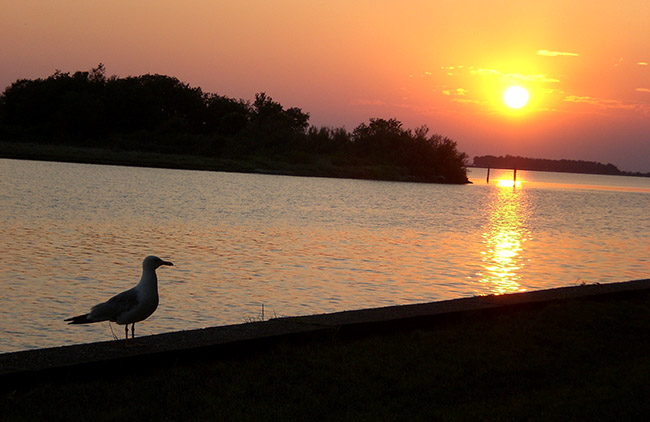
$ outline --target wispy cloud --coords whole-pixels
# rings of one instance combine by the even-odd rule
[[[579,96],[571,95],[565,97],[563,101],[577,103],[582,103],[594,105],[603,108],[623,108],[623,103],[617,100],[611,100],[588,96]]]
[[[540,74],[523,75],[521,74],[507,74],[504,76],[508,77],[510,76],[516,79],[529,82],[553,83],[559,83],[560,79],[547,77],[546,75]]]
[[[537,55],[550,57],[567,56],[578,56],[580,55],[576,53],[566,52],[555,51],[545,50],[537,50]]]
[[[650,89],[648,88],[636,88],[636,91],[641,92],[643,92],[650,93]]]
[[[550,83],[558,83],[561,81],[555,78],[551,78],[543,74],[532,74],[510,73],[504,73],[500,71],[495,69],[490,69],[481,68],[477,69],[474,69],[469,72],[472,74],[484,76],[492,76],[497,77],[502,80],[511,80],[525,82]]]
[[[499,76],[503,75],[503,73],[497,70],[493,69],[480,68],[478,69],[474,69],[470,70],[470,73],[475,75],[492,76]]]
[[[596,97],[584,96],[566,96],[564,99],[565,102],[579,103],[586,104],[602,109],[617,110],[629,110],[639,112],[645,115],[650,115],[650,108],[649,104],[624,102],[619,100],[605,99]],[[636,89],[644,92],[650,92],[650,89],[642,88]]]
[[[462,97],[466,95],[469,91],[469,90],[462,88],[457,88],[453,91],[452,91],[448,89],[444,89],[442,92],[443,95],[448,96],[458,96]]]
[[[648,63],[646,62],[637,62],[637,65],[642,66],[648,66]]]
[[[466,104],[486,104],[486,101],[478,100],[474,99],[460,98],[454,98],[450,101],[457,103]]]

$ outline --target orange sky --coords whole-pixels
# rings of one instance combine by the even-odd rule
[[[538,3],[508,0],[478,2],[474,0],[412,1],[359,0],[355,1],[254,0],[244,1],[193,0],[185,2],[166,0],[67,0],[63,2],[28,0],[0,0],[0,90],[20,78],[47,77],[57,69],[67,72],[87,70],[103,62],[109,75],[125,76],[152,73],[168,74],[207,91],[249,100],[262,90],[287,107],[296,106],[310,113],[312,125],[343,126],[350,130],[371,117],[398,118],[409,127],[424,125],[457,141],[460,149],[471,156],[486,154],[578,159],[610,162],[625,170],[650,172],[650,1],[646,0],[547,0]],[[530,90],[530,103],[519,111],[509,111],[503,104],[502,93],[511,83]]]

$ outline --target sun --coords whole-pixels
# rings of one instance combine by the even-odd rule
[[[507,106],[513,109],[517,109],[521,108],[527,104],[529,98],[529,94],[527,90],[519,86],[510,86],[505,92],[503,98]]]

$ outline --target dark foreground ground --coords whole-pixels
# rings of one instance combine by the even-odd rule
[[[463,312],[399,324],[383,324],[357,329],[333,329],[310,336],[283,337],[280,341],[243,343],[238,347],[183,355],[149,364],[116,364],[103,368],[93,367],[46,373],[22,380],[3,376],[0,392],[0,419],[4,421],[57,420],[74,421],[277,420],[473,420],[606,420],[650,420],[650,290],[639,290]]]

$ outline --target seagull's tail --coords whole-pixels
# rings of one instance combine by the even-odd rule
[[[69,321],[69,324],[84,324],[88,323],[97,322],[92,320],[88,319],[89,314],[84,314],[77,316],[73,317],[63,320],[65,321]]]

